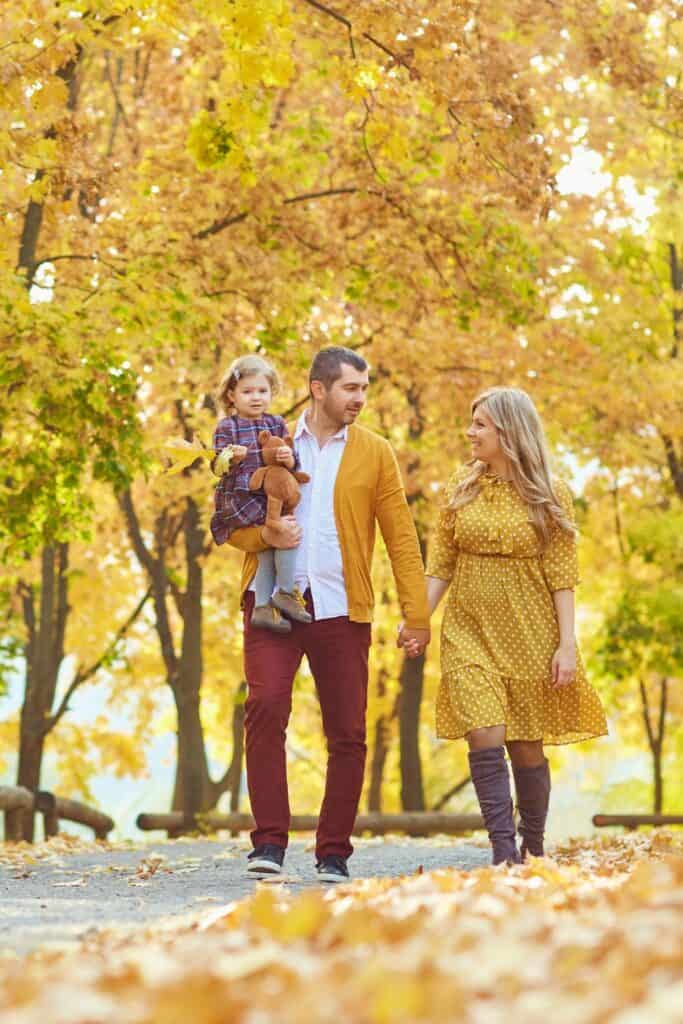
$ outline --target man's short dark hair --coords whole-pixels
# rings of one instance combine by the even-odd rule
[[[338,346],[330,346],[319,351],[314,358],[309,372],[309,383],[315,380],[320,381],[328,391],[336,381],[342,376],[342,365],[349,365],[360,372],[367,370],[368,365],[365,359],[349,348]]]

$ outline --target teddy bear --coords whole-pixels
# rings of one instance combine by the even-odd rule
[[[264,464],[251,475],[248,486],[251,491],[262,490],[267,497],[266,525],[275,526],[283,514],[290,514],[299,503],[301,496],[299,484],[308,482],[310,478],[306,473],[290,469],[276,461],[277,452],[284,444],[293,450],[293,440],[287,435],[284,439],[273,435],[267,430],[259,431],[258,440]],[[272,596],[267,604],[257,602],[251,616],[251,626],[285,633],[291,631],[290,620],[306,624],[311,622],[312,618],[294,584],[292,565],[290,577],[273,551],[265,551],[260,556],[258,574]],[[261,588],[256,586],[257,595]]]
[[[293,450],[294,445],[291,437],[287,435],[284,439],[271,434],[267,429],[259,432],[258,439],[264,464],[253,473],[249,482],[249,490],[263,490],[267,497],[266,525],[276,525],[281,515],[291,513],[298,505],[301,497],[299,484],[309,482],[310,476],[304,472],[292,470],[276,462],[276,451],[285,444]]]

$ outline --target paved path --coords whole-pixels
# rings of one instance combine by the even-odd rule
[[[26,953],[37,948],[74,942],[103,928],[135,926],[173,917],[195,913],[245,897],[254,891],[256,882],[244,874],[248,847],[246,840],[221,842],[210,839],[152,843],[147,846],[69,854],[17,866],[0,865],[0,952]],[[459,840],[427,841],[415,840],[359,841],[349,865],[353,878],[396,876],[450,866],[466,870],[489,863],[488,849]],[[312,848],[303,839],[292,842],[285,863],[287,884],[292,892],[321,885],[315,876]]]

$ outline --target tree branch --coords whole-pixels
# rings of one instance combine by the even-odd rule
[[[471,782],[471,776],[467,775],[439,798],[439,799],[433,806],[432,811],[440,811],[452,797],[456,795],[466,787]]]
[[[138,518],[132,500],[131,489],[127,489],[117,495],[117,500],[125,519],[136,556],[140,564],[148,573],[151,579],[155,576],[155,560],[144,542]]]
[[[667,462],[672,480],[677,496],[683,500],[683,462],[679,457],[675,447],[674,441],[669,435],[665,434],[660,431],[659,433],[664,446]]]
[[[115,102],[115,108],[118,112],[122,120],[130,141],[132,141],[131,134],[131,128],[115,82],[111,73],[109,53],[105,53],[105,77],[111,89]],[[117,62],[119,65],[119,76],[122,70],[121,57]]]
[[[619,489],[618,478],[615,478],[614,486],[610,489],[613,497],[614,512],[615,530],[622,562],[626,563],[626,553],[623,536],[619,500]]]
[[[214,235],[226,228],[242,222],[250,215],[250,211],[244,211],[238,214],[232,214],[218,220],[194,234],[193,238],[201,240]],[[308,193],[288,198],[282,201],[284,206],[325,197],[356,193],[361,190],[357,187],[343,187],[345,188],[330,189]]]
[[[650,716],[650,712],[646,689],[642,679],[638,679],[642,705],[642,713],[647,735],[651,750],[655,753],[656,747],[656,743],[652,727]]]
[[[343,187],[341,188],[333,188],[315,192],[307,193],[289,198],[283,201],[283,205],[287,205],[325,197],[347,194],[353,194],[361,190],[357,187]]]
[[[85,682],[94,676],[115,651],[118,644],[124,637],[129,629],[138,618],[144,606],[152,594],[151,585],[128,618],[120,627],[112,640],[95,662],[83,671],[78,671],[64,695],[55,713],[47,719],[43,731],[44,735],[49,733],[56,725],[68,709],[69,702],[75,691]]]
[[[343,15],[317,0],[302,0],[307,4],[344,25],[349,33],[352,55],[355,59],[355,49],[353,43],[353,26],[351,21]],[[410,71],[412,70],[405,58],[393,51],[386,45],[367,32],[363,32],[362,37],[379,49],[393,60],[397,64],[404,67]]]
[[[225,228],[241,222],[249,216],[249,212],[247,211],[238,214],[229,216],[216,221],[211,225],[194,234],[193,237],[200,240],[216,234]]]
[[[27,642],[25,646],[25,654],[27,666],[31,664],[34,657],[36,637],[36,622],[34,593],[33,586],[20,581],[18,588],[19,593],[21,597],[23,617],[27,632]]]
[[[668,695],[668,677],[664,676],[661,680],[660,685],[660,702],[658,722],[657,742],[660,750],[663,744],[667,711]]]

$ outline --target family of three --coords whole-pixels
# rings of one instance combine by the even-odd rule
[[[474,399],[468,433],[472,458],[448,480],[434,536],[430,539],[426,575],[398,464],[388,441],[355,423],[368,397],[369,367],[358,353],[340,346],[319,350],[310,367],[310,404],[291,427],[268,410],[279,384],[272,364],[255,355],[237,359],[223,378],[219,397],[225,416],[216,426],[214,470],[219,477],[211,526],[215,543],[228,543],[244,552],[242,580],[245,672],[248,685],[245,720],[247,782],[255,826],[246,870],[257,876],[282,872],[290,823],[285,744],[295,674],[305,654],[317,689],[327,747],[325,788],[316,837],[316,869],[322,882],[346,881],[352,833],[365,773],[368,665],[373,609],[371,565],[377,525],[382,533],[394,575],[403,619],[397,640],[409,658],[422,654],[430,640],[430,616],[447,592],[441,639],[441,682],[436,701],[436,732],[441,738],[467,739],[472,780],[491,843],[493,864],[517,863],[527,855],[541,856],[551,785],[544,745],[574,742],[605,734],[607,725],[599,699],[587,680],[575,642],[574,589],[577,582],[576,535],[571,494],[565,483],[552,477],[542,425],[530,397],[518,388],[491,388]],[[253,475],[263,464],[262,431],[283,438],[274,458],[303,480],[297,507],[277,520],[267,516],[266,495],[249,487]],[[518,849],[506,748],[512,765],[521,839]]]

